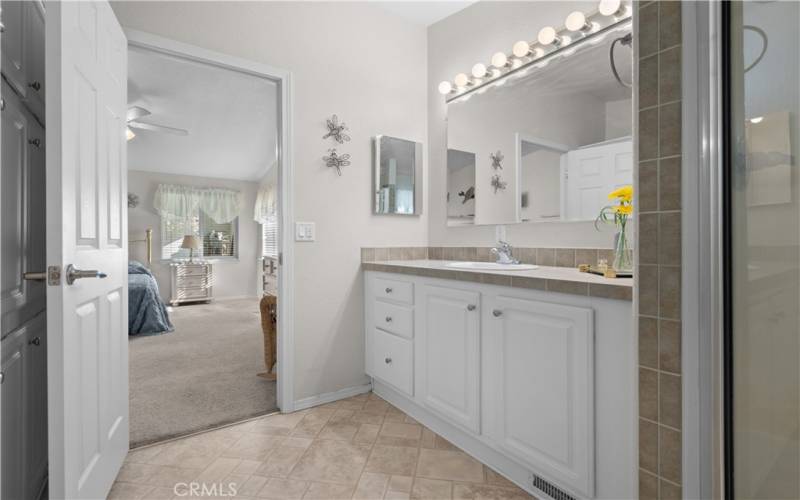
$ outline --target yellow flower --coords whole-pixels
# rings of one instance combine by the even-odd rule
[[[619,206],[614,206],[613,209],[616,213],[626,215],[631,215],[634,208],[630,205],[617,205]]]
[[[633,187],[630,185],[626,185],[615,190],[608,195],[609,200],[619,199],[625,202],[631,202],[633,194]]]

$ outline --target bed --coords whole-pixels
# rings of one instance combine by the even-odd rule
[[[129,313],[128,318],[129,336],[142,335],[157,335],[172,332],[174,328],[170,320],[168,311],[160,296],[158,285],[152,273],[147,266],[135,260],[129,262],[128,268],[129,288]],[[148,229],[144,240],[137,240],[129,239],[129,244],[144,242],[146,247],[146,259],[149,265],[152,260],[152,230]]]

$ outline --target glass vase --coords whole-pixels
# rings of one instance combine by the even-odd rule
[[[612,267],[617,272],[632,273],[633,269],[633,251],[629,243],[628,236],[626,229],[624,228],[615,234],[614,245],[614,259]]]

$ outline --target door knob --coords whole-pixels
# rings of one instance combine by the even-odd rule
[[[41,343],[41,341],[39,337],[36,337],[29,341],[29,344],[36,346],[39,346]]]
[[[35,139],[29,139],[28,142],[31,145],[37,148],[40,148],[41,146],[41,140],[37,138],[33,138]]]
[[[23,279],[27,280],[38,281],[43,281],[47,279],[47,273],[45,272],[25,272],[23,275]]]
[[[385,362],[386,364],[390,364],[392,363],[392,359],[387,357],[386,359],[385,357]]]
[[[494,309],[492,313],[494,317],[499,317],[503,314],[501,310]]]
[[[67,284],[73,284],[77,279],[90,278],[105,278],[108,276],[106,274],[96,270],[79,270],[75,268],[71,263],[66,269],[66,278]]]
[[[392,322],[392,317],[388,316],[385,319],[386,322],[388,323]]]

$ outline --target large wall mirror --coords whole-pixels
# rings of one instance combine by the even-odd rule
[[[373,210],[375,214],[388,215],[418,215],[422,213],[422,156],[423,156],[421,143],[383,135],[374,138],[374,203]]]
[[[607,194],[618,187],[632,183],[633,164],[631,129],[633,120],[631,80],[632,76],[632,49],[618,40],[631,31],[629,26],[598,37],[577,42],[548,59],[517,72],[493,85],[484,87],[451,101],[447,110],[447,189],[448,225],[583,221],[594,220],[603,206],[608,204]],[[462,205],[462,193],[471,188],[470,199]],[[614,70],[609,63],[613,46]],[[474,174],[471,184],[465,177]]]

